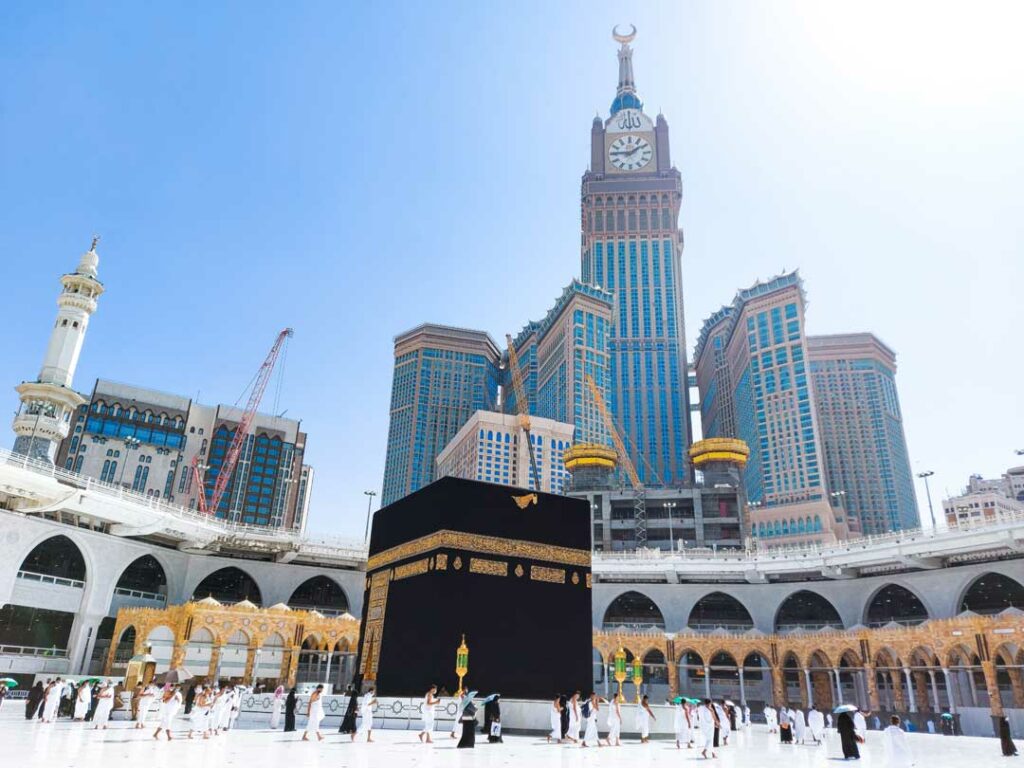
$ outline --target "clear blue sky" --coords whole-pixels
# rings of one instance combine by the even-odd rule
[[[424,320],[482,328],[498,339],[542,314],[579,268],[579,186],[595,112],[606,115],[617,76],[612,24],[636,22],[635,67],[639,90],[651,114],[663,111],[671,125],[673,158],[684,177],[685,308],[690,351],[702,319],[754,280],[799,266],[807,284],[811,332],[872,330],[899,352],[899,383],[913,468],[936,470],[933,491],[956,490],[972,471],[995,475],[1017,461],[1012,449],[1024,448],[1022,328],[1024,128],[1024,56],[1018,37],[1024,17],[1020,4],[722,2],[614,3],[62,3],[30,1],[0,5],[0,278],[5,289],[2,395],[10,415],[18,404],[12,385],[36,375],[55,308],[58,275],[72,267],[94,232],[102,233],[100,274],[108,289],[90,328],[75,384],[86,391],[98,375],[218,402],[235,402],[282,326],[294,326],[281,402],[310,432],[309,459],[317,467],[311,529],[362,535],[365,490],[380,488],[387,432],[393,335]]]

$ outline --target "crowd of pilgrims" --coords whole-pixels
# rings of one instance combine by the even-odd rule
[[[137,685],[130,693],[130,715],[136,729],[145,729],[150,722],[157,723],[152,738],[172,740],[172,723],[182,709],[189,720],[188,739],[199,733],[205,740],[233,728],[240,713],[242,696],[252,690],[240,685],[193,684],[183,695],[181,686],[171,683],[162,685]],[[51,724],[61,716],[92,723],[95,729],[105,729],[123,688],[101,680],[72,681],[59,678],[38,682],[27,692],[25,718]],[[570,696],[558,695],[551,701],[549,743],[605,746],[621,746],[622,712],[619,698],[606,699],[593,692],[584,698],[578,690]],[[700,748],[703,758],[717,758],[717,750],[729,745],[730,734],[751,725],[751,707],[735,705],[732,701],[678,697],[671,702],[676,748]],[[823,744],[826,731],[836,727],[844,759],[860,759],[859,745],[865,742],[867,731],[866,713],[851,707],[834,717],[812,706],[806,713],[802,709],[765,707],[762,714],[770,734],[778,734],[781,744]],[[284,732],[296,731],[296,714],[307,715],[302,741],[325,739],[322,733],[324,685],[317,685],[303,711],[295,688],[276,687],[271,704],[270,729],[278,729],[284,716]],[[357,685],[347,686],[348,705],[338,732],[371,742],[377,697],[373,686],[360,695]],[[459,738],[459,748],[474,746],[477,723],[475,702],[463,691],[456,696],[457,707],[450,738]],[[899,717],[894,715],[882,733],[892,765],[912,765],[910,748]],[[435,684],[425,692],[421,706],[422,726],[417,739],[431,744],[441,697]],[[500,694],[493,694],[484,700],[484,721],[482,730],[490,742],[501,742]],[[642,743],[648,743],[652,724],[657,720],[647,695],[643,695],[636,708],[635,728]],[[999,722],[1000,747],[1005,756],[1017,755],[1006,717]],[[602,711],[606,736],[602,739],[599,732]]]

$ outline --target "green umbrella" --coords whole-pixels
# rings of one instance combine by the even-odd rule
[[[0,684],[8,688],[13,688],[19,685],[17,681],[11,678],[0,678]]]
[[[99,678],[91,677],[93,678],[88,678],[80,680],[79,684],[87,683],[90,684],[97,684],[103,681]]]

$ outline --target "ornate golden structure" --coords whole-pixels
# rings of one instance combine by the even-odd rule
[[[251,679],[258,652],[268,639],[276,635],[284,639],[283,652],[282,662],[278,679],[290,686],[295,684],[300,652],[304,648],[330,652],[340,648],[352,652],[357,646],[360,622],[348,614],[338,617],[326,617],[315,611],[293,610],[282,604],[267,608],[260,608],[247,601],[224,606],[211,598],[161,609],[139,608],[123,608],[118,611],[111,646],[104,668],[104,675],[111,674],[119,639],[128,628],[134,629],[134,654],[141,653],[150,634],[158,627],[167,627],[173,631],[174,639],[170,668],[184,667],[189,641],[201,627],[213,636],[212,655],[207,670],[189,670],[212,679],[216,674],[221,651],[233,634],[241,631],[248,639],[244,679]]]
[[[724,462],[742,467],[746,464],[750,453],[749,448],[745,442],[738,439],[717,437],[719,438],[709,438],[694,442],[689,449],[689,456],[694,467],[700,468],[705,464],[716,462]]]
[[[642,660],[655,650],[664,657],[671,696],[693,694],[704,697],[704,691],[680,691],[679,666],[691,651],[699,656],[706,667],[697,676],[706,676],[714,658],[723,652],[735,660],[737,673],[752,670],[743,666],[749,655],[756,652],[767,665],[760,668],[769,675],[775,704],[791,703],[806,708],[811,700],[819,707],[834,707],[841,674],[847,691],[852,675],[854,691],[867,700],[854,702],[875,712],[881,708],[880,687],[887,693],[886,709],[907,712],[937,712],[973,704],[962,699],[987,700],[993,716],[1001,716],[1005,707],[1024,708],[1024,644],[1024,613],[1007,612],[996,616],[965,615],[945,620],[931,620],[915,626],[895,626],[773,635],[738,634],[719,631],[712,634],[595,630],[594,647],[604,664],[618,669],[622,663],[615,657],[620,648],[629,652],[633,659]],[[953,706],[941,706],[940,687]],[[795,686],[799,685],[799,702],[788,694]],[[960,692],[958,705],[954,691]]]

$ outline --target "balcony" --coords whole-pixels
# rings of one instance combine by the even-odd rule
[[[29,606],[43,606],[51,610],[76,613],[81,605],[85,585],[84,581],[28,571],[19,571],[10,602],[16,605]]]

